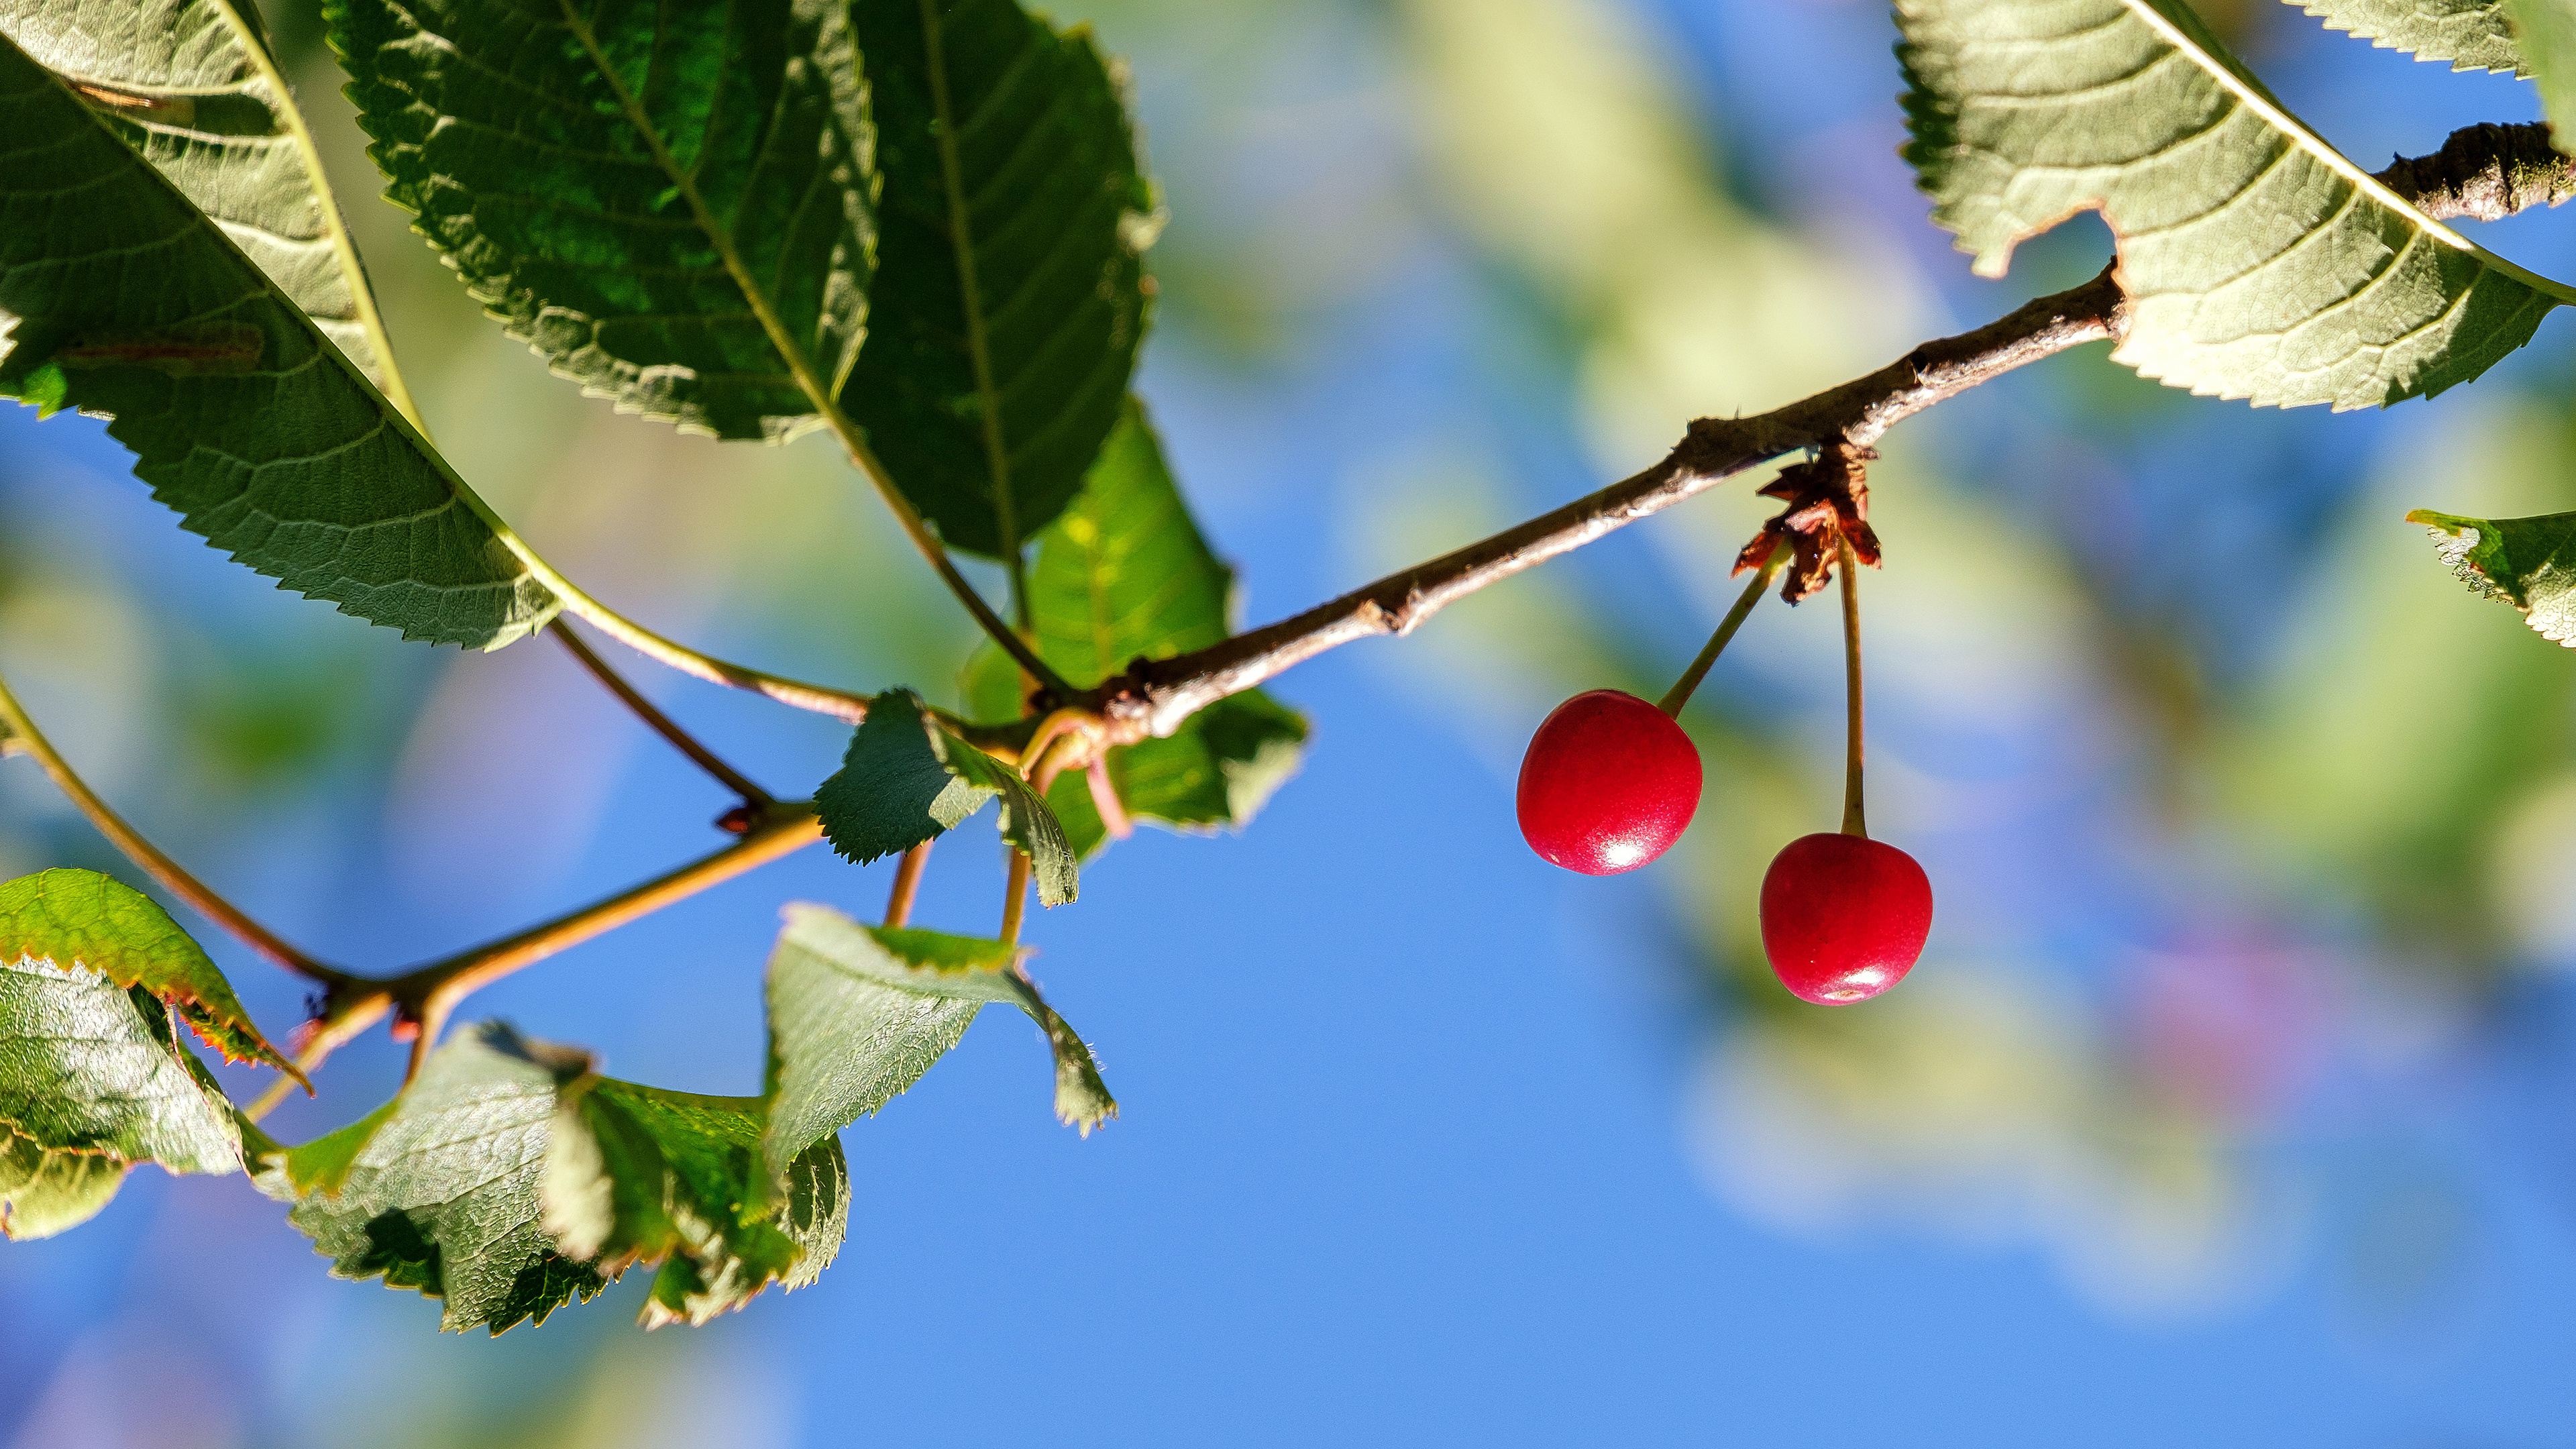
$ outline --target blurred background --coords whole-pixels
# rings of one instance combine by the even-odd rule
[[[2576,662],[2449,578],[2407,507],[2505,515],[2576,507],[2576,332],[2563,320],[2477,386],[2377,415],[2259,412],[2144,385],[2092,347],[2015,374],[1896,432],[1871,478],[1889,565],[1868,577],[1873,829],[1925,861],[1940,895],[1929,954],[1901,991],[1856,1010],[1798,1007],[1761,965],[1751,901],[1773,851],[1838,819],[1840,678],[1832,604],[1763,608],[1692,706],[1710,786],[1685,846],[1638,875],[1590,881],[1543,866],[1519,842],[1510,797],[1520,745],[1557,698],[1593,685],[1659,694],[1733,595],[1725,566],[1768,511],[1756,475],[1451,610],[1412,639],[1341,649],[1275,686],[1318,725],[1303,772],[1239,839],[1140,834],[1089,871],[1082,903],[1034,922],[1040,980],[1099,1052],[1125,1116],[1088,1143],[1052,1123],[1035,1031],[994,1015],[910,1094],[845,1135],[857,1197],[848,1247],[819,1285],[697,1332],[632,1328],[642,1282],[498,1340],[442,1338],[418,1296],[337,1280],[246,1182],[138,1174],[102,1218],[58,1240],[0,1246],[0,1446],[86,1446],[1601,1443],[2524,1446],[2576,1442]],[[1865,0],[1109,0],[1068,10],[1127,58],[1172,220],[1155,252],[1161,316],[1140,387],[1257,623],[1592,488],[1658,457],[1690,416],[1767,409],[2095,272],[2109,240],[2089,217],[2023,247],[2007,282],[1973,280],[1901,167],[1892,23]],[[501,933],[710,849],[721,797],[541,640],[488,657],[422,649],[274,589],[175,528],[95,422],[0,409],[0,666],[93,784],[217,887],[326,958],[386,969]],[[827,442],[724,448],[586,402],[491,325],[381,201],[306,0],[270,12],[379,285],[403,363],[449,456],[556,564],[635,617],[736,659],[866,689],[907,682],[950,698],[973,637]],[[470,1009],[600,1051],[617,1075],[690,1091],[755,1091],[763,1042],[758,975],[784,899],[876,912],[889,877],[811,851],[487,990]],[[2455,125],[2536,117],[2528,88],[2375,50],[2266,0],[2200,7],[2297,110],[2365,165],[2433,149]],[[834,768],[846,731],[634,663],[641,684],[773,788],[800,794]],[[79,863],[137,880],[22,762],[0,770],[0,872]],[[400,1050],[373,1035],[269,1123],[295,1141],[362,1114],[397,1084]],[[935,861],[919,920],[987,932],[1001,879],[996,851],[956,843]],[[2576,276],[2576,219],[2537,213],[2477,230],[2524,265]],[[303,990],[207,930],[206,940],[272,1034],[300,1019]]]

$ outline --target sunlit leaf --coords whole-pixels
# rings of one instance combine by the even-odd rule
[[[502,540],[445,462],[223,231],[202,215],[69,90],[6,38],[0,38],[0,391],[49,411],[68,406],[109,417],[109,433],[136,455],[136,472],[191,530],[284,586],[416,639],[491,648],[543,627],[561,605]]]
[[[2175,387],[2268,405],[2329,404],[2339,410],[2433,394],[2474,377],[2530,338],[2543,316],[2569,294],[2424,217],[2314,136],[2224,50],[2180,0],[1899,0],[1912,140],[1906,151],[1942,225],[1956,232],[1982,275],[2001,275],[2016,243],[2085,208],[2100,209],[2120,242],[2120,282],[2132,305],[2127,335],[2114,358]]]
[[[905,1090],[959,1040],[983,1004],[1008,1003],[1027,1013],[1046,1035],[1055,1063],[1055,1105],[1059,1118],[1087,1133],[1117,1113],[1090,1050],[1017,969],[1018,949],[999,943],[906,928],[867,927],[823,906],[792,903],[769,966],[768,993],[772,1038],[772,1097],[767,1154],[774,1170]]]
[[[2454,70],[2516,71],[2524,68],[2505,12],[2513,0],[2293,0],[2332,30],[2347,31],[2380,47],[2413,53],[2421,61],[2450,61]]]
[[[1068,505],[1118,415],[1147,322],[1149,296],[1140,257],[1156,226],[1153,192],[1139,167],[1120,83],[1085,29],[1061,33],[1009,0],[858,0],[852,5],[879,135],[881,253],[870,332],[843,398],[903,490],[952,546],[992,555],[1030,539]]]
[[[2576,648],[2576,512],[2503,520],[2471,518],[2417,509],[2407,519],[2431,528],[2440,541],[2441,560],[2482,596],[2505,602],[2524,614],[2531,628],[2552,641]]]
[[[105,1208],[119,1190],[130,1165],[124,1158],[108,1152],[48,1148],[0,1123],[0,1233],[15,1241],[49,1237],[87,1221]]]
[[[142,989],[170,1006],[211,1046],[233,1061],[258,1061],[294,1074],[292,1063],[260,1034],[219,970],[196,943],[153,900],[105,875],[86,870],[54,869],[0,884],[0,960],[32,960],[96,973],[118,987]]]
[[[910,690],[894,689],[876,697],[853,737],[841,769],[818,788],[814,800],[828,838],[842,855],[861,864],[899,853],[945,832],[1000,797],[1000,834],[1031,857],[1040,900],[1048,907],[1068,903],[1078,894],[1078,863],[1053,812],[1017,772],[948,732]]]
[[[2539,93],[2544,117],[2553,124],[2552,143],[2563,153],[2576,146],[2576,0],[2502,0],[2501,8],[2508,17],[2524,63],[2523,72],[2531,77]]]
[[[854,360],[865,328],[873,240],[867,172],[871,139],[845,7],[825,0],[746,0],[730,5],[522,4],[504,0],[331,0],[325,12],[392,201],[417,215],[417,226],[513,336],[529,343],[554,369],[626,410],[728,438],[785,438],[816,424],[817,399],[832,396]]]
[[[367,285],[305,128],[261,37],[252,0],[0,0],[0,31],[77,89],[120,135],[229,235],[378,387],[404,402],[378,354],[379,331]]]

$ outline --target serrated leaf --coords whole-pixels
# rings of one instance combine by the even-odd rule
[[[299,1078],[303,1074],[262,1036],[221,973],[203,951],[153,900],[103,874],[78,869],[54,869],[0,884],[0,960],[34,960],[94,972],[118,986],[143,989],[178,1012],[202,1040],[233,1061],[258,1061]]]
[[[2174,387],[2266,405],[2380,406],[2466,382],[2526,341],[2567,289],[2504,261],[2419,213],[2317,138],[2230,56],[2180,0],[1899,0],[1911,141],[1906,150],[1940,224],[1954,231],[1982,275],[2001,275],[2017,242],[2089,207],[2102,212],[2120,243],[2120,284],[2130,300],[2128,331],[2114,358]]]
[[[827,0],[746,0],[716,7],[599,0],[581,5],[500,0],[330,0],[325,14],[392,201],[417,215],[417,226],[511,335],[529,343],[558,372],[625,410],[722,437],[783,439],[807,428],[853,364],[865,328],[874,239],[868,192],[871,139],[845,7]]]
[[[1055,1065],[1055,1108],[1060,1119],[1087,1134],[1118,1111],[1089,1049],[1016,968],[1022,951],[1002,943],[913,929],[866,926],[826,907],[796,902],[785,908],[786,922],[770,961],[767,988],[771,1025],[771,1104],[765,1152],[773,1171],[908,1088],[960,1038],[985,1003],[1009,1003],[1027,1013],[1047,1036]]]
[[[2429,527],[2440,541],[2440,559],[2478,594],[2507,603],[2524,614],[2531,628],[2553,642],[2576,648],[2576,512],[2501,520],[2464,517],[2428,510],[2415,510],[2406,519]]]
[[[2531,77],[2540,96],[2543,115],[2552,125],[2551,143],[2562,153],[2576,154],[2576,96],[2576,4],[2568,0],[2502,0],[2501,8],[2511,26],[2523,63],[2523,73]]]
[[[2451,61],[2453,70],[2519,71],[2527,75],[2505,15],[2506,0],[2286,0],[2301,5],[2307,15],[2322,19],[2329,30],[2345,31],[2378,47],[2413,53],[2421,61]]]
[[[355,365],[409,413],[412,407],[378,354],[380,331],[366,281],[306,132],[259,32],[254,0],[0,0],[0,29],[48,69],[74,84],[113,129],[237,242]]]
[[[869,81],[883,183],[878,281],[870,332],[843,397],[899,486],[951,546],[994,556],[1027,541],[1065,509],[1118,416],[1150,310],[1140,256],[1156,224],[1152,188],[1140,170],[1121,85],[1085,28],[1061,33],[1009,0],[855,0],[851,8]]]
[[[242,1167],[241,1141],[229,1103],[201,1065],[178,1043],[169,1007],[141,988],[124,988],[95,971],[15,956],[0,958],[0,1125],[8,1139],[0,1148],[0,1231],[13,1238],[42,1237],[83,1222],[105,1205],[130,1165],[150,1161],[174,1173],[230,1173]]]
[[[334,1273],[444,1298],[443,1328],[501,1331],[597,1293],[632,1266],[661,1264],[641,1321],[704,1323],[777,1281],[792,1288],[811,1281],[837,1252],[847,1225],[847,1170],[836,1140],[813,1144],[790,1163],[778,1197],[761,1150],[764,1102],[666,1092],[598,1076],[587,1053],[529,1040],[497,1022],[467,1029],[436,1052],[404,1094],[368,1118],[314,1142],[271,1154],[260,1175],[262,1189],[294,1204],[288,1218],[335,1261]]]
[[[1160,659],[1213,645],[1229,636],[1235,576],[1207,544],[1180,493],[1141,401],[1132,399],[1071,508],[1042,534],[1029,579],[1034,648],[1069,681],[1087,687],[1124,670],[1137,658]],[[1173,736],[1111,750],[1105,765],[1127,815],[1183,828],[1241,827],[1295,769],[1308,728],[1303,718],[1257,689],[1228,699],[1188,719]],[[1088,858],[1108,837],[1085,777],[1072,772],[1059,777],[1047,795],[1078,855]],[[1000,717],[1018,712],[1017,665],[988,644],[968,667],[970,706],[979,716]]]
[[[1003,802],[999,822],[1002,836],[1031,857],[1040,901],[1050,907],[1073,901],[1078,890],[1078,862],[1055,815],[1017,772],[946,731],[911,690],[895,689],[874,698],[847,751],[842,768],[818,789],[814,799],[826,834],[840,854],[862,864],[902,852],[944,833],[997,797]]]
[[[0,36],[0,395],[108,416],[110,434],[136,455],[136,472],[191,530],[282,585],[419,640],[495,648],[545,625],[561,603],[498,535],[462,483],[413,428],[234,243],[16,44]]]

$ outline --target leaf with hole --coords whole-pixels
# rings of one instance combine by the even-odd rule
[[[1055,1062],[1055,1108],[1060,1119],[1087,1134],[1118,1111],[1088,1047],[1015,967],[1023,951],[1003,943],[920,930],[863,925],[828,907],[798,903],[786,907],[786,921],[770,961],[767,989],[772,1039],[768,1160],[773,1170],[908,1089],[938,1058],[957,1043],[984,1004],[1005,1003],[1024,1011],[1044,1032]]]
[[[874,697],[848,748],[842,768],[816,790],[815,801],[826,834],[840,854],[862,864],[900,853],[944,833],[999,796],[1002,803],[999,824],[1002,837],[1031,857],[1040,901],[1051,908],[1077,898],[1078,862],[1053,811],[1016,771],[947,731],[912,691],[897,688]]]
[[[2084,209],[2099,209],[2115,234],[2130,316],[2115,359],[2169,385],[2264,405],[2330,404],[2336,410],[2393,403],[2469,381],[2526,341],[2568,290],[2498,258],[2415,210],[2311,133],[2221,47],[2180,0],[1899,0],[1912,162],[1939,224],[1955,232],[1981,275],[2001,275],[2016,243]]]
[[[494,0],[330,0],[325,13],[387,191],[493,315],[559,372],[622,409],[721,437],[784,439],[819,424],[818,410],[847,376],[866,328],[874,239],[870,202],[871,135],[845,6],[823,0],[747,0],[722,6]]]
[[[1013,551],[1056,517],[1072,499],[1119,414],[1151,308],[1141,255],[1158,225],[1154,193],[1139,164],[1121,82],[1084,27],[1061,33],[1010,0],[856,0],[851,8],[869,81],[883,183],[878,281],[868,337],[842,397],[904,493],[952,546],[993,556]]]
[[[444,460],[220,227],[203,215],[52,75],[0,36],[0,391],[49,412],[66,406],[109,417],[109,434],[135,454],[137,473],[192,531],[283,586],[419,640],[495,648],[545,625],[561,603],[504,539]]]

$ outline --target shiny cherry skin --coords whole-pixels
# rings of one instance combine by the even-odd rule
[[[1901,981],[1918,960],[1927,939],[1933,913],[1933,895],[1925,872],[1909,854],[1882,842],[1835,832],[1801,837],[1782,850],[1767,871],[1760,893],[1759,919],[1765,952],[1778,978],[1796,996],[1813,1004],[1848,1004],[1875,997]]]
[[[1517,812],[1524,838],[1539,856],[1556,865],[1590,875],[1609,875],[1635,869],[1657,859],[1679,838],[1694,814],[1702,789],[1702,762],[1687,734],[1655,705],[1618,690],[1594,690],[1569,698],[1544,720],[1527,749],[1518,781]]]

